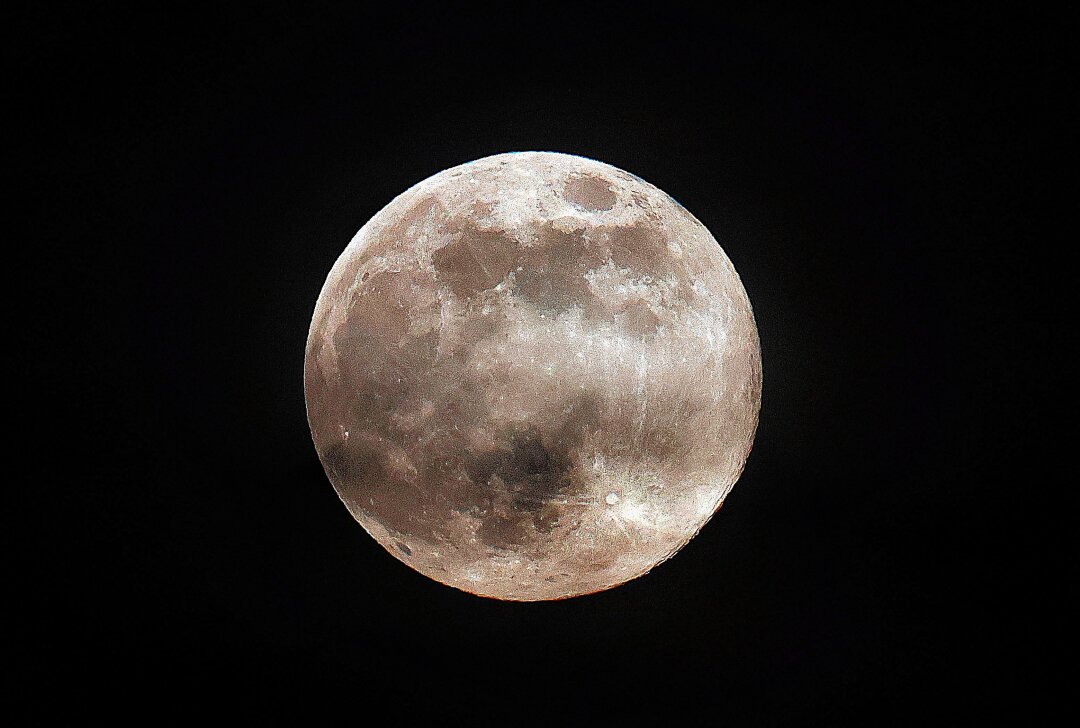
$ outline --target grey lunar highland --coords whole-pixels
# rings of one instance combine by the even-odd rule
[[[435,174],[397,197],[362,228],[334,264],[317,302],[306,348],[305,391],[312,438],[330,481],[356,520],[396,558],[436,581],[479,595],[510,600],[555,599],[596,592],[640,576],[687,544],[719,507],[742,471],[757,425],[762,383],[758,335],[748,297],[730,260],[706,228],[663,191],[613,166],[565,154],[528,152],[488,157]]]

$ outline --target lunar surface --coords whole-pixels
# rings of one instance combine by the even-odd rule
[[[610,588],[644,574],[683,547],[718,509],[743,469],[756,430],[761,392],[761,364],[757,331],[748,297],[732,264],[708,230],[666,193],[621,169],[576,156],[531,152],[490,156],[434,175],[400,195],[364,225],[333,266],[315,308],[306,349],[305,391],[312,438],[329,479],[355,519],[396,558],[434,580],[481,596],[524,601],[566,598]]]

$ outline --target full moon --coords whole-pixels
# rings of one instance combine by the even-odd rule
[[[431,579],[477,595],[517,601],[560,599],[604,590],[641,576],[682,548],[718,510],[742,471],[756,431],[761,393],[761,361],[757,330],[748,297],[731,262],[704,225],[660,189],[622,170],[590,159],[557,153],[526,152],[490,156],[436,174],[401,194],[364,225],[333,265],[316,304],[306,346],[305,393],[312,439],[329,479],[354,518],[393,556]]]

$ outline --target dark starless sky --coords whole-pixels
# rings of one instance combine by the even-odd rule
[[[898,722],[936,710],[959,716],[1038,702],[1037,695],[1001,688],[1030,669],[1029,628],[1014,622],[1003,578],[1017,573],[1015,473],[1033,463],[1038,421],[1022,413],[1045,395],[1038,350],[1054,323],[1023,305],[1039,265],[1043,219],[1026,212],[1041,193],[1042,166],[1055,155],[1064,21],[985,12],[792,13],[761,9],[695,17],[669,7],[593,11],[528,4],[490,12],[412,9],[398,13],[343,3],[282,11],[251,4],[203,11],[89,5],[78,11],[23,7],[10,13],[5,58],[14,72],[14,144],[37,293],[19,309],[40,318],[21,350],[33,448],[23,453],[45,479],[19,556],[31,579],[20,592],[21,630],[33,645],[17,661],[29,695],[62,695],[55,705],[122,705],[127,694],[198,703],[201,695],[233,696],[252,703],[332,693],[357,707],[388,701],[405,723],[431,698],[453,713],[560,720],[635,707],[698,706],[755,723]],[[679,555],[647,576],[607,593],[563,602],[521,605],[478,599],[424,579],[387,555],[347,514],[321,470],[307,430],[302,389],[303,350],[310,316],[324,277],[349,238],[381,207],[414,183],[449,166],[511,150],[553,150],[589,156],[631,171],[676,197],[715,234],[740,273],[758,318],[764,364],[762,420],[746,472],[717,516]]]

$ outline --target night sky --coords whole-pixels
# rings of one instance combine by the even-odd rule
[[[361,723],[368,706],[388,705],[395,724],[413,724],[433,706],[445,720],[561,721],[704,708],[721,724],[905,724],[928,717],[1028,716],[1048,687],[1023,687],[1038,663],[1032,623],[1014,610],[1017,593],[1044,577],[1028,560],[1031,496],[1049,500],[1040,407],[1052,396],[1044,353],[1063,337],[1060,310],[1037,300],[1053,262],[1049,217],[1031,211],[1048,199],[1044,168],[1061,156],[1064,18],[904,9],[793,13],[764,8],[693,16],[668,5],[604,10],[525,3],[484,10],[362,10],[363,3],[307,4],[288,11],[255,4],[202,11],[103,4],[63,11],[38,5],[8,10],[4,65],[13,70],[7,116],[20,222],[11,277],[30,288],[15,309],[30,326],[17,333],[15,407],[26,440],[9,459],[13,491],[30,491],[31,504],[10,511],[30,535],[15,537],[15,664],[19,710],[97,715],[133,711],[133,694],[161,713],[223,698],[243,711],[289,701],[308,708],[340,700]],[[735,265],[753,304],[762,343],[764,391],[758,435],[744,474],[712,522],[672,560],[619,589],[563,602],[515,604],[477,598],[423,578],[391,557],[350,518],[321,469],[305,421],[302,372],[307,328],[325,274],[356,231],[397,194],[439,170],[497,152],[544,149],[588,156],[632,172],[671,194],[711,230]]]

